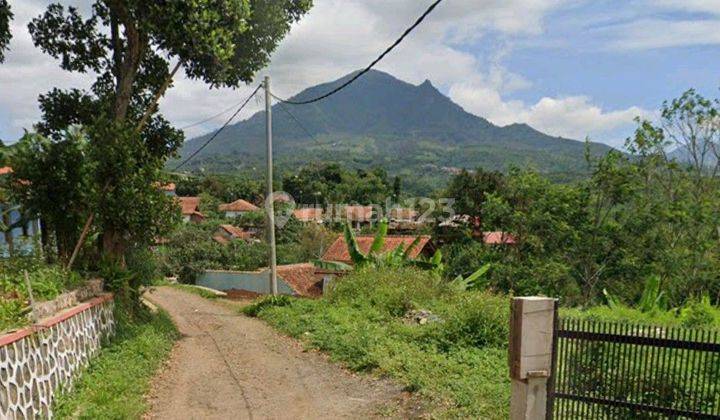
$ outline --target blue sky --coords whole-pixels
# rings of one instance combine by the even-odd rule
[[[465,109],[500,125],[523,121],[546,133],[578,139],[588,137],[619,147],[634,129],[633,117],[655,118],[663,100],[675,97],[691,86],[707,96],[717,97],[720,84],[720,0],[639,0],[617,1],[565,0],[445,0],[418,30],[378,67],[414,84],[429,79]],[[275,92],[285,97],[313,84],[333,80],[366,65],[427,7],[431,0],[315,0],[315,7],[291,32],[273,56],[272,65],[257,76],[271,75]],[[59,70],[57,62],[34,49],[25,28],[30,18],[42,12],[47,0],[13,0],[12,5],[17,16],[13,25],[14,39],[6,63],[0,66],[0,139],[15,140],[38,119],[37,96],[53,87],[88,87],[93,75],[72,75]],[[188,125],[238,102],[254,88],[213,90],[182,75],[161,103],[161,110],[178,126]],[[206,132],[221,124],[222,117],[185,132],[188,137]],[[263,105],[255,101],[241,117],[248,117]],[[87,8],[88,0],[66,2]]]

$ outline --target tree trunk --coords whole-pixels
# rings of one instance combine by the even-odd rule
[[[106,228],[102,235],[102,243],[104,256],[112,261],[118,263],[123,269],[126,266],[124,254],[126,250],[125,242],[120,233],[111,228]]]

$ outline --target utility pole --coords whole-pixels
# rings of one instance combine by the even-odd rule
[[[273,161],[272,138],[272,125],[270,80],[270,76],[265,76],[264,81],[266,108],[266,129],[267,151],[267,188],[266,201],[265,205],[267,213],[268,239],[270,247],[270,259],[269,263],[270,267],[270,287],[273,295],[278,295],[276,260],[275,227],[274,208],[273,185]]]

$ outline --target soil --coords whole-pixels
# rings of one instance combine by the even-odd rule
[[[406,417],[410,412],[398,408],[408,404],[407,394],[394,384],[365,375],[356,375],[331,362],[320,353],[304,350],[300,343],[277,333],[262,321],[239,314],[236,306],[213,301],[169,287],[160,287],[148,292],[146,298],[169,313],[183,336],[177,343],[167,364],[155,379],[149,397],[151,408],[146,417],[164,419],[228,419],[308,419],[333,418]]]

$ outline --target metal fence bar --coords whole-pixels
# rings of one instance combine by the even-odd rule
[[[552,374],[549,380],[547,410],[549,419],[598,418],[634,418],[660,415],[675,417],[720,419],[720,343],[718,331],[672,327],[658,327],[621,323],[559,318],[555,320],[552,355]]]

